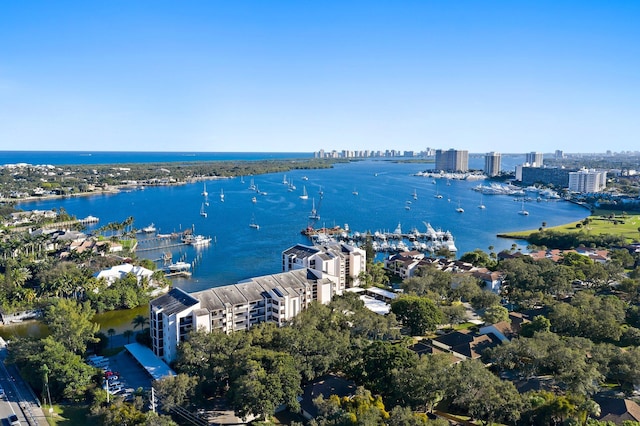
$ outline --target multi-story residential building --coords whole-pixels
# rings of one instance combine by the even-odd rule
[[[526,160],[524,160],[532,166],[530,167],[542,167],[543,165],[543,154],[538,152],[531,152],[526,154]]]
[[[485,155],[485,160],[484,173],[488,176],[493,177],[491,176],[496,176],[500,174],[501,166],[501,153],[491,152]]]
[[[564,154],[563,150],[556,150],[555,153],[555,158],[558,159],[562,159],[564,158]]]
[[[521,181],[523,185],[533,185],[538,184],[549,185],[553,185],[557,187],[567,188],[569,184],[569,173],[576,171],[574,170],[561,168],[533,167],[522,167],[521,172]]]
[[[606,181],[607,171],[600,171],[583,169],[578,171],[569,173],[569,180],[568,187],[570,191],[582,193],[590,193],[599,192],[606,188]]]
[[[435,170],[440,170],[450,172],[468,172],[468,151],[464,150],[456,150],[452,149],[445,151],[438,148],[435,155]]]
[[[313,301],[328,303],[336,292],[334,281],[324,277],[322,273],[308,269],[299,269],[282,273],[253,278],[237,284],[227,285],[189,294],[177,287],[150,302],[150,329],[154,354],[169,364],[176,359],[179,344],[184,341],[192,330],[201,330],[207,332],[219,331],[226,333],[249,329],[253,325],[264,322],[272,322],[282,326],[304,309]]]
[[[337,294],[341,294],[346,288],[358,286],[360,282],[359,274],[365,271],[366,265],[366,252],[359,248],[343,243],[329,243],[323,245],[309,246],[298,244],[285,250],[282,254],[282,271],[287,271],[304,268],[309,268],[321,273],[329,279],[333,280],[337,284],[336,289]]]

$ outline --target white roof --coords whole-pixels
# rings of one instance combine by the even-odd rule
[[[167,376],[174,376],[177,374],[163,361],[154,355],[152,351],[147,347],[136,342],[124,346],[138,362],[140,363],[155,381]]]

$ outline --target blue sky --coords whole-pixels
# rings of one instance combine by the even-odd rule
[[[50,1],[0,1],[0,150],[274,151],[310,152],[315,150],[456,148],[477,152],[522,152],[535,151],[595,152],[640,150],[640,2],[636,1],[368,1],[162,1],[158,0]]]

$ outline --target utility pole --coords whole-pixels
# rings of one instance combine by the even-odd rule
[[[155,395],[155,391],[153,387],[151,387],[150,405],[150,409],[155,413],[156,413],[157,404],[156,403]]]

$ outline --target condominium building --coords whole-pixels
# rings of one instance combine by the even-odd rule
[[[175,360],[180,342],[184,341],[192,330],[202,330],[206,332],[220,331],[226,333],[248,329],[257,323],[272,322],[282,326],[315,301],[328,304],[335,295],[343,294],[345,288],[359,285],[359,275],[366,267],[366,253],[362,250],[344,243],[330,243],[322,246],[312,247],[299,244],[284,251],[282,255],[284,272],[247,279],[236,284],[227,285],[189,294],[177,287],[150,302],[150,329],[154,354],[168,363]]]
[[[207,332],[219,331],[226,333],[249,329],[253,325],[264,322],[273,322],[280,326],[290,320],[316,300],[328,302],[335,293],[335,282],[310,269],[300,269],[294,271],[252,278],[246,281],[193,293],[188,293],[177,287],[150,302],[150,329],[154,354],[169,364],[176,359],[179,344],[184,341],[192,330],[201,330]]]
[[[543,154],[539,152],[531,152],[526,154],[526,160],[524,160],[532,166],[530,167],[542,167],[543,165]]]
[[[600,192],[606,188],[606,178],[607,174],[606,171],[600,171],[583,169],[578,171],[569,173],[569,182],[568,187],[571,192],[588,193]]]
[[[525,167],[527,166],[521,168],[521,181],[523,185],[535,185],[539,184],[546,185],[552,185],[561,188],[567,188],[569,184],[569,173],[575,171],[575,170],[560,168],[534,167]],[[518,170],[516,170],[516,176],[518,176]]]
[[[435,170],[440,170],[448,172],[464,172],[468,171],[468,151],[464,150],[456,150],[452,149],[445,151],[438,148],[435,155]]]
[[[282,254],[282,271],[287,271],[306,268],[322,273],[329,279],[333,280],[336,284],[335,290],[337,294],[342,294],[346,288],[358,286],[360,282],[359,274],[366,269],[366,252],[362,249],[343,243],[328,243],[323,245],[309,246],[298,244],[285,250]]]
[[[490,177],[499,175],[501,170],[501,153],[491,152],[485,155],[485,160],[484,173]]]

